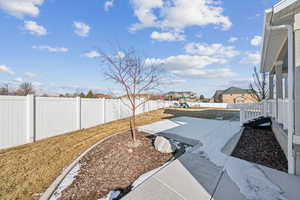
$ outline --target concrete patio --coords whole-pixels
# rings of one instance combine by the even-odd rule
[[[165,120],[141,127],[141,130],[179,140],[194,145],[191,150],[150,177],[122,199],[129,200],[138,200],[142,199],[147,200],[168,200],[193,200],[197,199],[206,200],[212,199],[219,200],[226,200],[230,199],[239,200],[249,199],[262,200],[299,200],[300,177],[290,175],[286,173],[242,160],[230,156],[241,134],[241,129],[239,121],[217,120],[213,120],[184,117],[180,117],[168,120]]]

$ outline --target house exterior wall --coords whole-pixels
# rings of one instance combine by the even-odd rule
[[[232,103],[230,104],[239,103],[253,103],[257,102],[253,97],[251,94],[223,94],[222,97],[222,103]]]
[[[295,134],[299,136],[300,134],[300,13],[295,15],[295,21],[294,28],[295,34],[294,32],[295,40],[294,44],[295,50],[295,54],[294,52],[295,58]],[[300,175],[300,155],[299,151],[296,155],[296,174],[299,175]]]
[[[285,134],[285,132],[281,127],[274,119],[273,117],[272,122],[272,130],[277,140],[281,147],[281,148],[283,151],[286,157],[288,157],[288,137],[286,132]]]

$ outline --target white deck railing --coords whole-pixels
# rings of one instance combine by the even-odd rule
[[[266,100],[259,102],[251,104],[245,104],[245,106],[241,109],[240,114],[240,118],[241,124],[243,124],[252,120],[263,116],[267,117],[271,117],[274,118],[277,123],[282,124],[284,129],[288,129],[288,103],[289,105],[288,99],[278,99],[278,101],[276,105],[276,100]]]
[[[245,104],[240,110],[240,118],[241,124],[243,124],[247,122],[256,118],[258,118],[265,115],[266,107],[265,109],[266,105],[264,101],[262,102],[261,102],[250,104]]]

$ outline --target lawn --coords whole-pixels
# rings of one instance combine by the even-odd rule
[[[106,137],[115,133],[129,129],[128,118],[116,121],[91,128],[62,135],[42,140],[35,143],[25,145],[0,151],[0,199],[7,199],[11,200],[18,199],[27,200],[36,198],[37,199],[40,197],[34,195],[45,191],[48,187],[60,173],[62,169],[72,162],[79,154],[98,141]],[[213,112],[206,109],[199,109],[191,111],[187,111],[175,109],[160,110],[154,111],[144,114],[139,115],[137,118],[137,124],[142,125],[147,124],[167,118],[182,116],[187,115],[188,117],[192,113],[194,117],[204,117],[200,114],[203,112],[208,112],[211,118]],[[219,112],[218,110],[214,116],[219,116]]]

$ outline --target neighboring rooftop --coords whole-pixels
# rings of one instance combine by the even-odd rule
[[[251,89],[244,89],[236,87],[231,87],[225,90],[223,90],[222,94],[247,94],[252,93]]]

